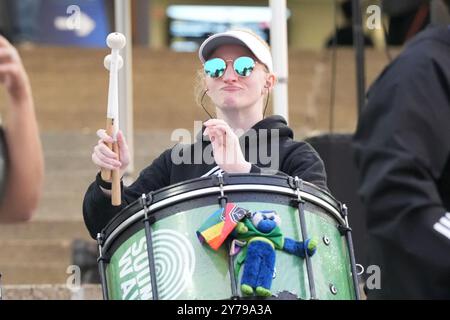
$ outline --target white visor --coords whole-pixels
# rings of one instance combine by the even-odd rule
[[[200,47],[198,52],[201,62],[205,63],[206,59],[220,46],[228,44],[237,44],[248,48],[260,62],[264,64],[272,74],[273,72],[273,65],[271,53],[267,45],[260,39],[251,33],[243,30],[231,30],[222,33],[218,33],[211,36],[204,41]]]

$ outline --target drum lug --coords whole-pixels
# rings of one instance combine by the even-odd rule
[[[140,202],[144,210],[146,209],[148,210],[153,201],[153,192],[151,192],[147,194],[144,193],[141,195]]]
[[[153,201],[153,192],[151,192],[147,194],[144,193],[142,194],[140,199],[140,203],[144,211],[144,221],[148,220],[152,225],[154,223],[154,219],[153,216],[149,216],[148,214],[150,210],[150,207]]]
[[[289,180],[287,181],[289,185],[292,189],[296,189],[297,187],[295,178],[291,176],[290,175],[287,179]]]
[[[292,176],[288,176],[287,179],[288,185],[293,189],[295,189],[295,185],[293,181],[294,181],[294,180]]]
[[[297,198],[292,200],[298,207],[299,204],[303,204],[307,203],[302,199],[300,191],[303,189],[303,180],[300,179],[296,176],[295,178],[289,177],[289,183],[292,188],[294,191]]]
[[[341,215],[345,222],[347,227],[349,226],[348,219],[348,209],[345,203],[340,203],[340,209]]]
[[[345,235],[348,233],[346,232],[350,232],[353,230],[349,227],[344,225],[338,225],[337,227],[339,232],[340,232],[341,235]]]
[[[330,291],[333,295],[335,295],[339,292],[338,291],[334,284],[330,283],[329,287]]]
[[[109,263],[109,259],[108,258],[104,256],[103,251],[104,237],[104,233],[100,232],[102,233],[98,233],[96,239],[98,247],[99,256],[97,260],[98,262],[100,261],[104,261],[107,263]]]
[[[338,225],[338,229],[341,233],[343,235],[347,234],[347,233],[352,231],[352,230],[349,225],[348,220],[348,209],[346,205],[347,204],[342,203],[340,204],[341,214],[344,219],[345,223],[345,225]]]
[[[327,236],[323,236],[323,241],[326,246],[329,246],[331,241],[330,240]]]

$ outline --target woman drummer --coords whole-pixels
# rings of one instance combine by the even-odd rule
[[[213,35],[204,41],[199,50],[199,58],[203,65],[200,80],[201,106],[208,98],[215,107],[216,116],[203,123],[202,131],[194,144],[186,145],[179,144],[165,151],[140,173],[136,181],[128,187],[122,187],[122,206],[111,206],[111,184],[101,179],[101,175],[97,174],[96,180],[90,185],[85,195],[83,206],[84,219],[90,233],[94,238],[115,214],[128,204],[139,198],[142,194],[183,181],[224,172],[229,173],[257,173],[284,174],[297,177],[326,189],[326,176],[322,160],[309,144],[293,140],[293,132],[282,117],[276,115],[263,118],[270,93],[276,81],[273,71],[273,64],[269,46],[258,35],[246,30],[233,30]],[[102,129],[97,132],[100,139],[92,154],[92,160],[98,167],[110,170],[119,169],[123,173],[129,163],[129,151],[123,134],[119,131],[117,138],[120,150],[119,159],[105,144],[113,141]],[[264,151],[269,151],[270,155],[265,157]]]

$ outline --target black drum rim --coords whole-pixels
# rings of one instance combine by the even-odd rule
[[[208,176],[187,180],[162,188],[156,191],[152,192],[152,203],[158,202],[172,196],[194,190],[202,189],[207,187],[218,186],[217,176]],[[272,185],[283,186],[289,189],[293,187],[289,185],[289,179],[294,179],[288,176],[257,174],[226,174],[225,172],[224,176],[224,186],[230,183],[235,184],[244,184],[265,185]],[[107,236],[126,219],[131,215],[127,212],[136,212],[142,209],[140,199],[137,199],[128,205],[115,215],[102,231]],[[304,190],[326,201],[340,212],[340,203],[327,191],[309,182],[303,181]],[[247,180],[253,180],[255,181],[245,182]]]
[[[220,195],[220,187],[214,184],[211,177],[206,177],[187,181],[158,190],[153,195],[156,201],[149,206],[149,214],[165,207],[190,199],[203,196]],[[136,201],[124,208],[103,230],[104,236],[103,248],[106,252],[114,241],[126,229],[144,217],[144,211],[139,201]],[[265,178],[270,177],[269,180],[274,181],[279,178],[279,182],[285,181],[284,186],[258,182],[241,184],[224,184],[223,189],[226,196],[238,192],[247,192],[251,191],[260,192],[271,192],[292,197],[293,199],[297,197],[296,190],[288,186],[286,177],[271,176],[266,176],[258,174],[254,176],[262,176]],[[304,186],[311,191],[317,190],[317,194],[301,190],[300,195],[303,199],[307,200],[324,209],[340,224],[344,225],[345,221],[340,212],[339,206],[339,202],[325,191],[310,183],[304,181]],[[179,193],[173,196],[168,196],[171,190],[187,185],[192,184],[198,182],[208,182],[205,187]],[[247,174],[245,175],[232,175],[232,177],[239,179],[251,176]],[[255,179],[259,181],[265,179]],[[272,180],[273,177],[277,179]],[[322,197],[317,195],[323,195]]]

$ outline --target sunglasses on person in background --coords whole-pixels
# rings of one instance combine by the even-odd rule
[[[233,68],[238,75],[242,77],[248,77],[252,72],[256,64],[255,60],[250,57],[242,56],[237,58],[233,61],[234,60],[224,60],[220,58],[214,58],[209,60],[204,63],[204,70],[205,74],[212,78],[219,78],[224,75],[225,71],[227,67],[227,62],[233,62]]]

